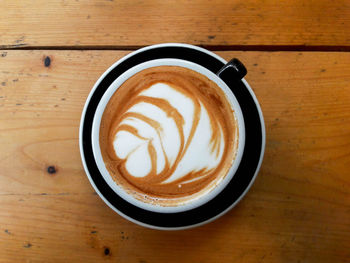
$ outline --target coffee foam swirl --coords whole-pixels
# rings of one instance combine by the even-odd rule
[[[113,145],[116,154],[119,159],[124,160],[125,169],[129,176],[144,178],[155,183],[170,183],[175,181],[179,184],[183,184],[196,181],[217,167],[221,160],[225,143],[221,126],[208,111],[200,101],[193,96],[183,93],[181,88],[165,83],[155,83],[131,100],[131,106],[125,113],[116,127]],[[190,174],[193,176],[185,176]]]
[[[107,134],[108,142],[101,137],[101,149],[105,143],[108,157],[102,153],[107,167],[115,176],[115,180],[135,192],[159,198],[175,198],[192,195],[203,190],[210,184],[217,182],[221,174],[226,174],[229,164],[227,157],[234,158],[234,153],[228,154],[228,149],[236,144],[238,132],[235,124],[233,115],[226,120],[222,111],[232,111],[227,101],[223,101],[222,97],[217,95],[218,90],[213,91],[211,85],[217,85],[206,78],[205,82],[199,78],[198,73],[186,69],[187,75],[180,72],[165,69],[175,67],[160,67],[161,69],[144,70],[141,77],[132,78],[125,82],[119,89],[127,99],[115,109]],[[101,126],[101,134],[105,129],[103,120]],[[193,75],[187,76],[189,71]]]

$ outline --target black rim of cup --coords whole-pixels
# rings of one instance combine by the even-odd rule
[[[246,134],[246,139],[245,146],[241,162],[235,174],[232,179],[224,189],[214,198],[202,206],[187,211],[174,213],[161,213],[148,211],[135,206],[126,201],[114,192],[104,180],[98,169],[97,165],[93,156],[91,138],[91,129],[94,115],[100,100],[112,82],[127,70],[141,63],[151,60],[165,58],[173,58],[185,60],[193,62],[203,66],[216,74],[224,66],[223,62],[211,54],[189,46],[170,45],[166,45],[148,49],[134,54],[115,66],[105,76],[100,82],[87,103],[85,114],[82,117],[81,136],[80,140],[82,152],[81,153],[86,172],[90,176],[90,181],[95,188],[104,197],[104,201],[122,215],[132,221],[147,227],[162,229],[170,229],[185,228],[205,223],[221,215],[232,207],[245,193],[251,184],[259,167],[260,160],[263,155],[263,139],[264,128],[257,104],[243,81],[232,78],[223,77],[223,80],[233,92],[241,107],[244,119]]]

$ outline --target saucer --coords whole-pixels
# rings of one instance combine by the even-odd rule
[[[224,81],[235,95],[242,109],[246,132],[246,142],[241,162],[233,178],[223,190],[214,198],[202,206],[187,211],[175,213],[161,213],[148,211],[135,206],[124,200],[110,188],[99,171],[93,156],[92,148],[91,133],[93,118],[99,102],[103,95],[114,80],[129,69],[141,63],[151,60],[165,58],[175,58],[194,62],[216,73],[228,62],[210,51],[195,46],[184,44],[169,44],[155,45],[143,48],[129,54],[112,65],[98,80],[91,91],[86,101],[81,119],[79,138],[80,150],[83,166],[91,184],[105,203],[120,215],[137,224],[154,229],[171,230],[184,229],[198,226],[213,221],[227,212],[237,204],[247,192],[256,178],[262,162],[265,146],[265,129],[263,117],[258,101],[248,83],[243,79],[239,81],[225,77]]]

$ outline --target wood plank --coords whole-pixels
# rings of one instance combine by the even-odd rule
[[[189,1],[185,0],[157,1],[130,1],[126,0],[118,1],[103,0],[91,1],[76,0],[50,1],[38,0],[35,5],[30,1],[17,1],[5,0],[0,2],[0,9],[2,13],[0,20],[0,47],[28,47],[32,46],[41,47],[51,46],[86,47],[114,47],[141,46],[164,42],[182,42],[200,45],[218,46],[223,45],[291,45],[314,46],[349,46],[350,40],[350,2],[345,0],[337,1],[321,0],[317,1],[297,0],[280,1],[268,0],[249,0]]]
[[[166,232],[145,229],[123,219],[106,206],[94,192],[85,175],[80,161],[78,145],[78,128],[81,111],[86,97],[99,75],[115,61],[127,53],[118,51],[0,51],[0,241],[1,261],[12,262],[33,261],[52,262],[65,260],[91,262],[101,261],[128,262],[178,262],[181,255],[183,262],[244,262],[346,262],[350,260],[350,194],[350,53],[294,52],[217,52],[225,58],[238,57],[245,63],[249,71],[247,78],[260,101],[265,116],[267,131],[267,147],[262,169],[252,189],[237,207],[219,220],[202,227],[188,231]],[[54,175],[47,172],[47,166],[55,166],[57,171]]]

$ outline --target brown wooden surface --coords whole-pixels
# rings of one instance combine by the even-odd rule
[[[0,51],[0,262],[96,262],[100,261],[148,263],[155,262],[340,262],[350,262],[350,53],[320,52],[216,52],[227,59],[238,56],[249,69],[247,77],[259,100],[265,117],[267,133],[266,153],[260,173],[251,190],[237,207],[215,222],[192,230],[173,232],[166,232],[146,229],[126,221],[107,207],[91,187],[81,164],[78,145],[78,129],[80,116],[86,97],[97,78],[116,60],[128,53],[124,51]],[[56,166],[56,174],[47,173],[47,166]],[[45,68],[45,57],[50,57],[51,65]],[[105,255],[106,247],[110,253]]]
[[[289,0],[285,1],[267,0],[240,0],[194,1],[182,0],[160,1],[101,0],[95,1],[72,0],[50,1],[43,0],[33,1],[25,0],[21,1],[3,0],[0,4],[0,47],[45,47],[50,46],[87,47],[120,47],[141,46],[163,42],[183,42],[201,45],[217,46],[254,45],[272,45],[331,46],[343,46],[350,47],[350,0],[339,0],[335,1],[323,0],[312,1],[306,0]]]
[[[0,2],[0,262],[119,262],[134,263],[173,262],[287,262],[350,262],[350,52],[325,52],[327,51],[350,51],[350,1],[263,0],[189,1],[68,0],[52,1],[21,1],[5,0]],[[266,120],[267,140],[265,157],[257,180],[245,198],[230,212],[214,222],[192,230],[168,232],[147,229],[128,222],[107,207],[91,187],[81,164],[78,143],[78,131],[81,112],[87,96],[98,77],[114,62],[129,52],[124,50],[162,42],[182,42],[204,46],[214,50],[229,50],[216,53],[227,59],[238,57],[249,68],[247,78],[258,98]],[[50,174],[47,170],[49,166],[55,167],[56,173]],[[289,52],[266,52],[272,50],[284,50]],[[29,50],[5,50],[18,48]]]

